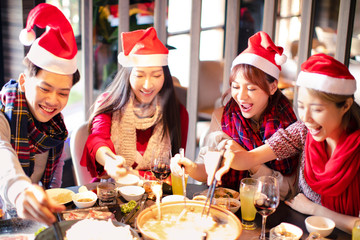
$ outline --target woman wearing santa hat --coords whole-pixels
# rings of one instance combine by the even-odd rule
[[[265,140],[271,136],[277,129],[286,127],[296,121],[296,117],[290,103],[277,87],[281,66],[286,60],[282,47],[276,46],[266,32],[258,32],[248,39],[248,47],[233,60],[229,83],[230,85],[231,97],[224,107],[215,110],[212,117],[209,133],[206,137],[204,142],[207,147],[215,147],[219,150],[224,147],[226,142],[231,141],[242,146],[247,149],[250,150],[264,144]],[[239,191],[240,182],[242,178],[251,177],[257,178],[258,176],[269,175],[274,175],[280,178],[284,175],[293,175],[296,169],[298,162],[298,157],[295,156],[281,161],[272,161],[268,163],[255,166],[244,171],[230,170],[222,179],[222,186],[230,188]],[[181,176],[180,166],[184,165],[190,176],[200,181],[206,181],[207,174],[204,174],[204,168],[210,169],[211,162],[201,163],[195,164],[191,161],[185,158],[179,160],[179,156],[175,156],[171,164],[173,172],[178,172]],[[289,182],[282,184],[281,191],[282,198],[285,198],[294,186],[294,182]],[[206,147],[200,151],[199,159],[201,160],[206,153]]]
[[[285,129],[279,129],[272,137],[267,140],[265,145],[248,152],[230,144],[225,147],[231,150],[226,153],[228,157],[224,167],[217,172],[216,177],[218,178],[231,167],[235,169],[246,169],[253,166],[276,158],[280,159],[287,158],[295,154],[302,153],[299,171],[298,188],[299,195],[286,203],[296,210],[309,215],[319,215],[328,217],[334,220],[338,228],[351,233],[352,227],[360,212],[360,107],[354,100],[354,94],[356,90],[356,81],[344,64],[325,54],[318,54],[312,56],[302,64],[300,73],[296,83],[298,87],[298,109],[300,120]]]
[[[140,175],[144,175],[151,167],[151,161],[154,157],[163,154],[175,153],[186,146],[188,126],[188,114],[184,106],[180,104],[174,91],[173,81],[168,66],[168,50],[157,37],[156,30],[152,27],[145,30],[138,30],[131,32],[123,32],[121,36],[123,52],[119,53],[118,60],[122,67],[106,91],[98,98],[94,111],[90,117],[89,126],[90,134],[86,143],[80,165],[86,166],[93,177],[97,177],[107,175],[115,179],[126,173],[124,166],[131,167],[139,171]]]
[[[61,186],[63,166],[63,160],[60,158],[63,150],[64,142],[68,135],[61,112],[67,103],[72,86],[79,81],[80,76],[78,71],[76,62],[77,46],[71,25],[59,9],[49,4],[39,4],[29,12],[26,28],[20,34],[20,39],[23,44],[32,45],[24,61],[26,68],[25,72],[21,73],[18,80],[11,80],[5,84],[0,93],[0,154],[1,158],[0,185],[0,193],[7,206],[16,207],[18,216],[34,219],[38,221],[50,224],[56,220],[52,212],[64,210],[64,206],[55,203],[48,199],[43,189],[53,188]],[[36,41],[33,29],[35,25],[47,29]]]

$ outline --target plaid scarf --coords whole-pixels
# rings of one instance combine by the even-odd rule
[[[6,83],[0,93],[0,106],[1,110],[5,115],[9,123],[11,131],[11,143],[18,156],[21,165],[26,175],[30,177],[33,173],[34,167],[35,154],[39,154],[44,152],[49,151],[48,162],[47,160],[46,168],[41,180],[42,184],[46,189],[49,188],[56,168],[63,150],[64,142],[68,134],[64,123],[60,113],[46,123],[42,123],[35,120],[28,109],[27,103],[25,98],[25,94],[18,89],[18,84],[15,80],[11,80],[7,83]]]
[[[264,144],[266,139],[270,137],[280,128],[285,128],[296,121],[296,116],[287,98],[279,91],[280,96],[277,103],[272,102],[271,97],[267,107],[262,116],[262,121],[260,125],[259,131],[256,132],[251,125],[251,119],[244,118],[236,101],[232,97],[224,108],[221,123],[223,132],[229,135],[234,140],[247,150],[251,150]],[[296,168],[298,160],[298,156],[286,159],[281,161],[275,160],[266,163],[267,166],[272,169],[281,172],[282,174],[289,175]],[[238,171],[230,168],[230,171],[222,177],[222,182],[228,187],[238,191],[239,189],[241,179],[250,176],[248,171]]]

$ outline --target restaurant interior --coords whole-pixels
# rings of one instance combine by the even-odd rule
[[[25,25],[28,13],[36,5],[43,2],[53,4],[61,9],[72,25],[79,49],[77,59],[81,77],[80,81],[71,91],[69,102],[63,112],[69,134],[62,157],[65,161],[62,188],[85,184],[89,179],[79,165],[79,159],[86,134],[86,124],[97,96],[103,92],[115,75],[119,67],[116,56],[121,50],[119,36],[121,32],[147,28],[153,25],[158,33],[159,38],[169,49],[169,67],[173,78],[177,96],[189,113],[189,127],[186,157],[195,160],[209,127],[212,111],[221,105],[221,97],[229,88],[228,82],[232,60],[247,47],[248,38],[260,30],[266,31],[276,44],[282,46],[287,57],[287,62],[283,65],[278,86],[293,105],[295,110],[297,95],[295,83],[301,65],[308,57],[317,53],[324,53],[332,56],[346,65],[357,81],[358,90],[360,79],[360,1],[351,0],[159,0],[3,0],[0,3],[0,88],[11,79],[16,79],[23,70],[21,63],[29,48],[22,45],[18,40],[18,34]],[[339,230],[330,239],[351,239]],[[355,92],[355,100],[360,104],[360,91]],[[189,178],[187,182],[196,185],[201,183]],[[42,29],[35,29],[38,35],[42,33]],[[261,220],[257,218],[258,226]]]

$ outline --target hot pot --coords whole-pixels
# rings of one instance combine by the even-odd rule
[[[203,234],[205,230],[207,233],[207,240],[216,239],[239,239],[242,231],[241,223],[237,217],[231,212],[223,208],[216,206],[211,206],[209,215],[211,220],[216,219],[216,224],[211,226],[208,230],[205,226],[204,230],[199,230],[195,225],[202,225],[209,226],[198,222],[202,221],[196,221],[190,216],[197,216],[199,220],[205,203],[201,201],[188,200],[186,204],[187,213],[189,217],[189,222],[186,216],[180,222],[178,219],[178,215],[183,214],[184,206],[184,201],[165,202],[160,204],[161,212],[162,216],[168,217],[170,216],[172,220],[177,219],[176,221],[168,221],[168,219],[164,219],[158,220],[158,208],[156,204],[143,210],[138,216],[136,221],[136,225],[145,240],[166,239],[203,239],[197,236]],[[172,232],[171,236],[164,234],[164,233]],[[149,226],[150,222],[153,227]]]

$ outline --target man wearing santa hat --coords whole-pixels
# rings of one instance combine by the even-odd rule
[[[59,205],[48,198],[43,189],[61,186],[62,171],[63,163],[60,158],[63,150],[64,142],[68,135],[61,112],[67,103],[72,86],[79,81],[80,77],[76,62],[77,47],[71,25],[59,9],[49,4],[40,4],[29,12],[26,28],[20,34],[20,41],[25,45],[32,45],[24,61],[26,68],[25,72],[20,74],[18,80],[11,80],[5,84],[0,93],[0,153],[1,157],[0,178],[0,193],[7,206],[15,208],[19,217],[30,218],[48,224],[57,221],[52,213],[66,209],[63,205]],[[35,25],[41,28],[47,27],[46,32],[36,39],[33,29]]]

